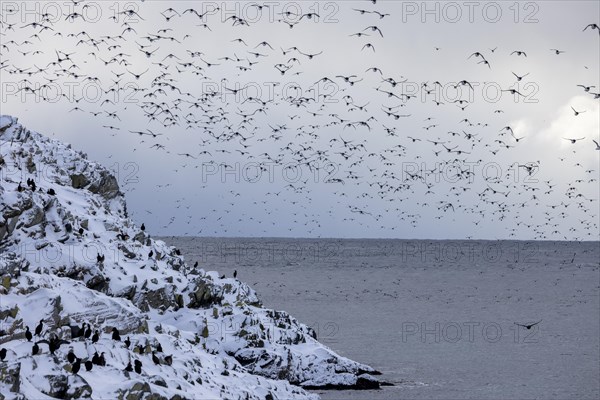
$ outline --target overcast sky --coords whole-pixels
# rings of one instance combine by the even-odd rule
[[[407,2],[378,0],[374,6],[371,1],[309,2],[84,2],[74,5],[64,2],[2,2],[1,51],[2,113],[15,115],[29,128],[66,141],[116,172],[134,219],[161,235],[433,238],[598,239],[598,177],[600,151],[595,150],[600,130],[599,83],[600,31],[586,25],[600,23],[598,1],[489,2]],[[147,117],[158,105],[163,110],[154,121]],[[33,94],[22,88],[49,85]],[[70,59],[49,66],[67,52]],[[116,99],[110,88],[121,87]],[[311,160],[312,166],[291,167]],[[501,130],[510,125],[515,136]],[[334,82],[315,83],[326,76]],[[584,139],[573,144],[564,138]],[[593,86],[588,92],[576,85]],[[261,10],[252,4],[270,5]],[[375,66],[383,72],[366,71]],[[349,36],[359,32],[370,36]]]

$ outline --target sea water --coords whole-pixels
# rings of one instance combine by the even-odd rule
[[[395,385],[378,391],[319,391],[323,399],[395,400],[400,399],[600,399],[600,242],[440,241],[400,240],[273,239],[171,238],[163,239],[182,250],[188,263],[198,262],[204,270],[216,270],[230,277],[236,269],[239,278],[256,289],[265,307],[284,310],[317,330],[319,340],[341,355],[369,365],[382,372],[381,379]],[[527,324],[542,321],[530,329],[515,324]]]

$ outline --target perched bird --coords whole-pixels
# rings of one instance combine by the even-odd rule
[[[32,355],[36,356],[39,352],[39,347],[37,343],[34,343],[32,347]]]
[[[155,355],[155,351],[153,351],[152,354],[152,360],[156,365],[160,365],[160,361],[158,357]]]
[[[31,342],[33,336],[28,326],[26,326],[26,330],[25,335],[27,341]]]
[[[85,332],[86,327],[86,323],[84,321],[81,326],[81,327],[74,325],[75,326],[70,326],[71,334],[71,339],[74,339],[79,337],[83,337]]]
[[[40,336],[42,332],[43,328],[43,320],[40,320],[39,324],[36,326],[35,333],[36,336]]]
[[[75,361],[76,357],[72,349],[68,352],[67,356],[67,360],[72,364]]]
[[[91,371],[93,367],[93,362],[89,360],[86,360],[84,364],[85,366],[86,371]]]
[[[142,370],[142,362],[139,360],[134,360],[134,369],[137,374],[141,374]]]
[[[72,367],[72,371],[70,371],[74,374],[76,374],[79,372],[81,365],[81,359],[77,358],[75,358],[75,359],[71,366]]]
[[[7,353],[7,349],[5,348],[0,348],[0,361],[4,361],[6,357]]]
[[[96,329],[92,337],[92,343],[94,343],[98,342],[99,338],[99,331],[97,330]]]
[[[172,355],[168,355],[164,357],[164,361],[166,365],[171,366],[172,366],[173,359]]]
[[[59,349],[61,345],[71,343],[68,341],[66,341],[59,338],[54,333],[49,340],[44,339],[42,340],[37,341],[36,344],[38,344],[43,343],[48,345],[49,346],[49,350],[52,355],[55,351]]]
[[[121,341],[121,338],[118,329],[115,327],[113,327],[112,330],[112,339],[116,341]]]

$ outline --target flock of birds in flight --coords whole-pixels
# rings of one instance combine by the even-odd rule
[[[207,165],[226,169],[241,161],[257,165],[259,173],[267,173],[273,164],[286,171],[294,166],[305,172],[302,179],[284,182],[274,191],[272,183],[257,199],[236,190],[221,193],[222,209],[207,210],[205,217],[190,213],[180,226],[200,226],[201,230],[185,234],[209,234],[203,227],[210,219],[216,234],[226,234],[233,224],[251,224],[264,232],[280,224],[282,214],[291,219],[289,232],[302,228],[310,235],[318,235],[327,222],[339,220],[389,232],[418,227],[424,210],[438,218],[464,218],[473,228],[504,223],[509,237],[562,238],[598,237],[597,200],[587,195],[597,184],[597,170],[587,169],[578,161],[578,151],[600,150],[599,142],[588,136],[562,138],[574,147],[559,159],[573,169],[575,178],[565,185],[552,179],[529,181],[528,177],[539,177],[540,165],[535,162],[518,163],[514,171],[483,181],[466,165],[501,160],[511,149],[527,145],[527,138],[501,120],[503,109],[490,110],[490,119],[476,120],[482,113],[466,117],[473,102],[466,98],[475,90],[472,81],[419,83],[419,96],[404,89],[409,78],[394,76],[375,65],[350,74],[331,74],[302,85],[294,82],[328,67],[327,53],[314,41],[305,47],[275,45],[276,37],[254,42],[262,26],[237,13],[219,19],[218,7],[209,12],[195,7],[158,9],[159,4],[133,4],[103,16],[98,25],[86,20],[86,1],[73,1],[68,13],[60,16],[40,12],[34,21],[10,20],[18,11],[4,7],[0,22],[2,79],[18,82],[17,99],[33,96],[48,102],[53,89],[67,81],[101,86],[101,101],[88,102],[82,97],[59,93],[69,106],[64,115],[94,117],[106,132],[126,142],[139,139],[133,151],[145,152],[149,158],[176,160],[175,174],[192,171],[197,175]],[[364,60],[373,60],[386,37],[385,24],[394,17],[381,9],[376,0],[367,0],[364,8],[340,3],[349,21],[359,26],[343,25],[341,36],[358,41],[356,49]],[[292,40],[294,33],[324,18],[324,12],[296,12],[274,9],[276,27],[282,25],[281,41]],[[405,134],[402,123],[419,119],[413,103],[421,101],[435,110],[451,105],[461,117],[450,129],[430,112],[422,122],[422,132]],[[494,57],[503,52],[496,47],[485,51],[465,52],[464,59],[491,70]],[[240,85],[236,80],[267,82],[273,76],[281,83],[272,83],[275,95],[251,95],[250,85]],[[500,91],[513,98],[527,98],[520,85],[531,74],[511,71],[515,84]],[[573,82],[574,93],[600,100],[600,90],[588,83]],[[315,200],[321,198],[326,186],[335,199],[325,214],[314,209]],[[176,200],[175,212],[189,210],[196,201],[188,194]],[[449,101],[438,95],[448,84],[463,96]],[[526,60],[533,56],[522,49],[507,50],[505,56]],[[402,163],[415,161],[420,165],[427,160],[434,161],[426,167],[404,172]],[[156,190],[172,192],[176,183],[156,183]],[[600,30],[598,24],[583,25],[581,35]],[[266,13],[270,5],[250,4],[256,13]],[[549,49],[551,55],[568,57],[568,49]],[[148,127],[127,127],[133,120],[145,121]],[[441,174],[450,174],[451,182],[434,181]],[[574,119],[589,111],[572,107]],[[311,181],[317,172],[321,179],[314,187]],[[559,188],[564,189],[563,201],[557,202]],[[212,39],[222,41],[223,46],[209,45]],[[237,221],[225,221],[230,214],[239,216]],[[205,190],[210,182],[197,183],[198,188]],[[163,228],[167,229],[176,221],[173,216]],[[525,177],[515,182],[509,174]],[[540,212],[539,218],[532,218],[533,209]],[[242,203],[246,212],[235,211]],[[137,104],[122,100],[136,98]]]

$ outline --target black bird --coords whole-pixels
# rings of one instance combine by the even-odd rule
[[[164,357],[164,361],[166,365],[171,366],[173,361],[172,355],[168,355]]]
[[[131,343],[129,337],[127,337],[125,341],[124,342],[124,343],[126,347],[126,348],[130,348],[129,347]]]
[[[155,355],[155,351],[153,351],[152,354],[152,360],[156,365],[160,365],[160,361],[158,357]]]
[[[68,344],[71,342],[60,339],[55,335],[51,335],[53,336],[48,340],[42,340],[35,342],[38,344],[42,343],[47,344],[48,344],[50,353],[52,354],[64,344]]]
[[[52,195],[56,195],[56,191],[55,193],[54,189],[50,188],[47,190],[47,194]]]
[[[32,339],[32,333],[31,333],[29,328],[27,325],[26,328],[25,336],[28,342],[29,340],[29,343]]]
[[[96,343],[99,339],[99,331],[97,330],[96,329],[92,337],[92,343]]]
[[[37,343],[33,343],[35,344],[32,347],[32,355],[37,355],[39,352],[39,347]]]
[[[121,338],[119,332],[117,328],[113,327],[112,330],[112,339],[116,341],[121,341]]]
[[[76,357],[73,364],[72,362],[72,372],[73,374],[77,374],[79,372],[81,365],[81,359],[77,358]]]
[[[0,351],[0,361],[4,361],[6,357],[7,353],[7,350],[5,348],[1,348]]]
[[[100,355],[99,360],[99,365],[102,366],[106,366],[106,362],[104,354],[106,353],[102,352]]]
[[[89,339],[91,337],[92,333],[91,325],[89,324],[88,324],[84,334],[84,338],[87,339]]]
[[[143,222],[140,228],[142,230],[140,231],[145,231],[145,225]]]
[[[78,230],[78,233],[81,235],[83,235],[84,231],[84,229],[80,227]]]
[[[67,359],[69,362],[69,363],[73,364],[76,359],[76,357],[73,351],[74,350],[70,350],[68,354],[67,355]]]
[[[133,370],[133,366],[132,368],[131,362],[129,362],[126,367],[125,370],[125,371],[132,372]]]
[[[85,360],[84,366],[85,364],[86,371],[91,371],[93,367],[93,365],[92,361],[88,360],[86,362]]]
[[[515,322],[516,325],[519,326],[523,327],[529,330],[529,329],[543,321],[541,319],[540,321],[530,324],[520,324]]]
[[[237,270],[234,270],[233,275],[234,280],[237,276]]]
[[[100,355],[96,352],[95,352],[92,358],[92,363],[97,365],[101,365],[100,362]]]
[[[75,326],[70,326],[71,332],[71,338],[73,339],[84,336],[84,335],[86,328],[86,324],[84,321],[81,326],[81,327],[74,325]]]
[[[144,354],[144,345],[143,347],[140,343],[137,347],[138,347],[138,351],[140,355]]]
[[[35,330],[35,334],[36,336],[40,336],[43,329],[43,320],[40,320],[40,321]]]
[[[142,362],[138,360],[135,360],[134,363],[134,369],[136,373],[141,374]]]
[[[595,29],[599,31],[599,35],[600,33],[600,26],[598,24],[592,23],[593,24],[589,24],[582,30],[584,31],[590,28],[593,30]]]
[[[105,259],[105,256],[103,255],[97,254],[97,262],[99,263],[103,263]]]
[[[161,352],[162,354],[163,350],[162,345],[161,346],[160,342],[158,342],[156,352]]]

